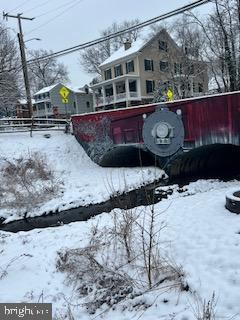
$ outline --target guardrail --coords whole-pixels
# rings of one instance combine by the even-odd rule
[[[41,118],[1,118],[0,121],[0,133],[5,133],[24,132],[29,131],[31,136],[33,131],[47,131],[51,130],[53,131],[58,130],[66,132],[64,133],[69,133],[70,129],[70,120],[66,119]]]

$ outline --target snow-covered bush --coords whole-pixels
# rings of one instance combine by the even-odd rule
[[[57,270],[66,273],[68,282],[74,285],[75,291],[81,299],[81,304],[85,306],[88,312],[92,314],[101,308],[108,309],[120,304],[123,309],[129,308],[139,309],[144,310],[152,305],[145,299],[144,293],[154,290],[166,290],[176,289],[180,291],[190,289],[184,280],[184,273],[182,269],[166,257],[161,250],[160,233],[163,226],[157,227],[157,214],[152,207],[145,207],[141,215],[137,215],[134,210],[117,210],[113,213],[112,225],[106,226],[101,229],[94,227],[89,238],[89,244],[83,248],[71,249],[64,249],[58,253]]]
[[[0,187],[0,204],[2,208],[17,210],[20,213],[26,215],[29,211],[54,197],[59,191],[59,187],[60,183],[57,180],[53,171],[49,167],[45,158],[38,153],[33,153],[26,158],[22,157],[14,160],[10,160],[2,159],[0,163],[1,164],[0,171],[1,184]]]

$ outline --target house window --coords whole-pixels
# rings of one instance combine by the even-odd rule
[[[73,105],[74,109],[76,109],[76,102],[74,100]]]
[[[88,100],[86,103],[86,107],[89,108],[90,108],[90,102]]]
[[[137,87],[136,80],[132,80],[134,81],[129,81],[129,91],[132,92],[137,92]]]
[[[120,63],[118,66],[117,64],[114,68],[115,77],[121,76],[123,74],[122,71],[122,66]]]
[[[110,84],[109,86],[106,86],[105,89],[105,93],[106,97],[111,96],[113,96],[113,88]]]
[[[105,76],[105,80],[108,80],[112,78],[112,74],[111,69],[108,69],[104,71]]]
[[[155,88],[155,84],[153,80],[146,80],[146,92],[148,93],[152,93],[153,92]]]
[[[126,92],[125,83],[126,82],[118,82],[120,83],[116,83],[116,90],[117,94],[124,93]]]
[[[126,71],[127,73],[134,72],[134,61],[132,60],[127,62],[126,63]]]
[[[164,71],[163,72],[167,71],[168,67],[168,62],[166,61],[160,61],[160,71]]]
[[[174,63],[174,73],[177,74],[182,74],[182,64],[180,63]]]
[[[144,59],[144,63],[145,71],[154,71],[153,60],[149,59]]]
[[[87,87],[85,87],[85,93],[88,94],[89,94],[89,88]]]
[[[168,50],[168,45],[166,41],[159,40],[159,50],[167,52]]]

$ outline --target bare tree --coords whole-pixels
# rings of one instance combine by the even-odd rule
[[[66,67],[63,63],[58,62],[56,58],[51,57],[47,59],[42,61],[35,60],[35,62],[29,65],[29,72],[31,84],[31,88],[33,92],[35,92],[46,86],[50,86],[59,82],[69,82],[68,71]],[[36,59],[42,56],[44,56],[52,53],[53,52],[42,49],[34,50],[29,52],[32,58]]]
[[[80,63],[83,67],[84,71],[88,73],[95,74],[100,74],[99,65],[105,60],[114,52],[120,48],[127,39],[133,41],[135,41],[139,36],[140,31],[138,30],[127,32],[115,38],[108,40],[93,47],[86,49],[81,53],[80,58]],[[106,36],[113,33],[123,30],[139,23],[138,19],[128,21],[124,21],[123,23],[118,24],[115,22],[108,28],[104,30],[99,34],[102,36]]]
[[[213,78],[214,79],[219,91],[230,91],[239,90],[240,86],[240,11],[240,4],[239,0],[212,0],[214,7],[213,12],[208,15],[207,19],[201,19],[196,15],[191,14],[196,23],[200,24],[205,36],[205,41],[207,44],[207,49],[205,54],[209,62],[210,71]]]
[[[162,60],[166,60],[161,70],[165,72],[167,81],[160,81],[156,87],[154,94],[154,102],[164,101],[166,97],[166,93],[168,89],[173,90],[175,98],[184,98],[193,96],[198,92],[204,91],[204,87],[203,84],[207,81],[206,77],[207,73],[207,65],[203,58],[204,47],[203,42],[203,38],[204,38],[202,30],[185,15],[181,18],[176,20],[168,26],[167,32],[173,37],[169,39],[169,45],[173,48],[169,51],[166,47],[165,58]],[[157,27],[152,28],[154,34],[160,31]],[[162,29],[162,25],[158,26]]]
[[[0,22],[0,115],[9,116],[11,115],[15,108],[17,101],[20,96],[19,81],[19,71],[22,69],[19,69],[19,60],[17,46],[15,41],[10,36],[8,29]]]

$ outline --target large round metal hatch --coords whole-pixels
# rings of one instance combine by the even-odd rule
[[[180,116],[175,113],[170,111],[167,109],[160,109],[151,114],[150,116],[145,119],[143,127],[143,140],[148,150],[154,154],[161,157],[168,157],[174,154],[183,146],[184,138],[184,127]]]

